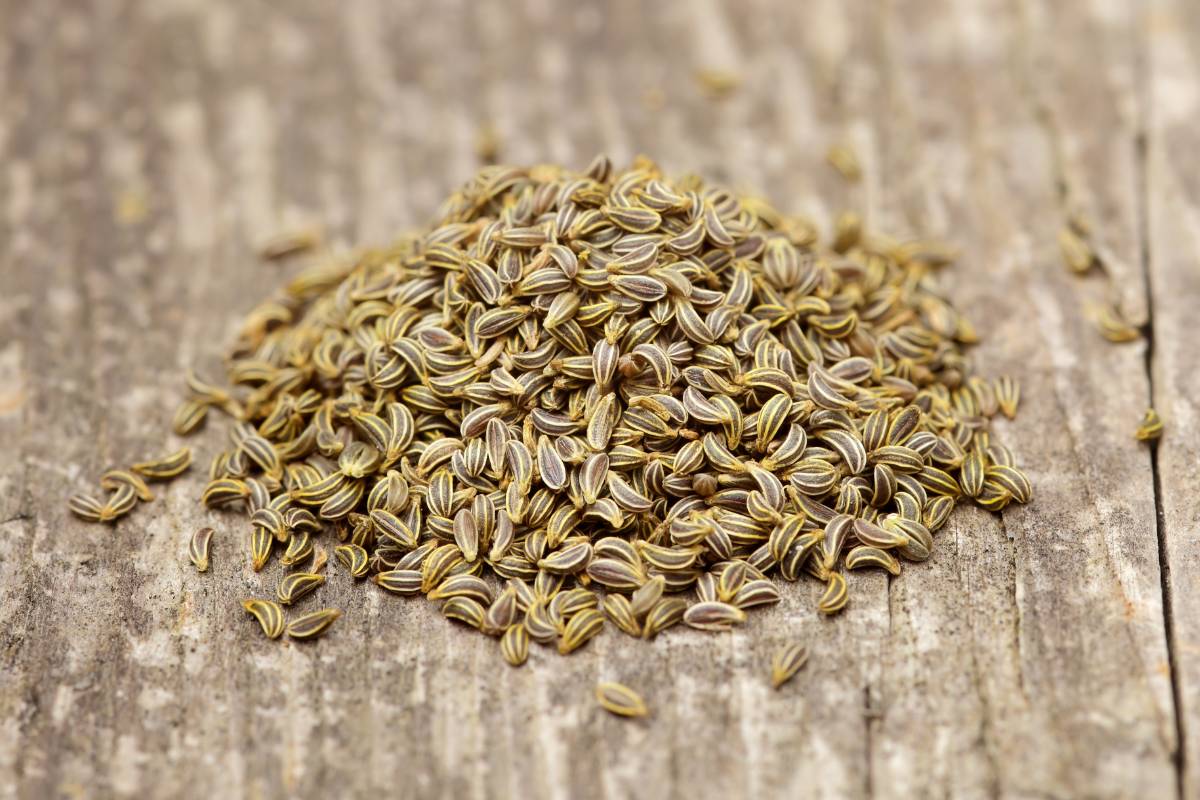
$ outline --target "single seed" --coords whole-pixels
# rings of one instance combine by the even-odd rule
[[[616,716],[638,718],[647,716],[649,712],[645,702],[637,692],[625,685],[614,682],[602,682],[597,685],[595,692],[596,699],[602,708]]]
[[[207,572],[209,565],[209,559],[210,543],[214,530],[210,527],[203,527],[195,531],[189,541],[189,558],[199,572]]]
[[[258,622],[264,634],[271,639],[277,639],[284,631],[284,620],[283,611],[277,603],[269,600],[253,598],[243,600],[242,605],[245,611],[253,616]]]
[[[191,449],[186,447],[162,458],[138,463],[133,465],[131,469],[146,479],[154,481],[168,480],[181,474],[190,466],[192,458]]]
[[[1135,432],[1135,437],[1141,441],[1151,441],[1159,439],[1162,435],[1163,431],[1163,423],[1159,415],[1155,409],[1149,408],[1145,413],[1140,424]]]
[[[790,680],[807,662],[809,652],[807,646],[794,642],[786,645],[776,652],[772,660],[771,669],[771,687],[777,690]]]
[[[296,572],[286,575],[280,582],[277,588],[277,597],[281,603],[288,605],[309,594],[325,583],[325,576],[313,573]]]
[[[328,629],[342,614],[338,609],[326,608],[303,615],[294,619],[288,623],[286,630],[289,637],[302,640],[317,638],[324,634]]]

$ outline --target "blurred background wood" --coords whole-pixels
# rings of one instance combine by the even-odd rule
[[[374,790],[398,797],[1200,797],[1200,603],[1196,303],[1200,298],[1200,182],[1194,121],[1200,108],[1200,14],[1181,0],[818,2],[448,2],[179,0],[43,2],[0,0],[0,572],[0,797],[357,796]],[[523,670],[507,668],[492,641],[447,625],[429,604],[382,596],[334,571],[321,599],[347,613],[315,647],[265,641],[235,603],[273,580],[246,568],[244,521],[197,509],[200,469],[112,529],[84,525],[67,515],[64,499],[108,467],[160,452],[186,367],[216,364],[240,317],[297,267],[255,262],[253,245],[274,232],[317,220],[337,247],[385,240],[429,218],[440,199],[477,168],[476,141],[492,130],[502,161],[583,164],[603,150],[620,163],[645,152],[673,172],[697,171],[829,224],[841,208],[856,208],[881,232],[946,236],[964,251],[944,285],[985,336],[975,356],[987,374],[1013,373],[1023,383],[1023,413],[1000,431],[1035,480],[1035,502],[997,516],[963,507],[939,535],[934,557],[898,578],[853,574],[851,607],[837,619],[818,619],[810,584],[786,585],[782,603],[728,636],[674,630],[648,646],[611,631],[569,659],[538,649]],[[1101,340],[1082,310],[1106,291],[1100,277],[1074,278],[1062,266],[1055,235],[1073,210],[1086,213],[1107,253],[1123,308],[1153,331],[1147,340],[1118,347]],[[634,724],[601,713],[590,695],[597,679],[620,680],[643,691],[654,717]],[[767,682],[770,654],[792,638],[810,642],[810,665],[779,694]],[[186,562],[187,535],[203,523],[216,527],[212,572],[197,576]],[[823,160],[833,143],[851,143],[865,166],[862,184],[847,185]],[[1168,426],[1157,453],[1131,438],[1143,409],[1154,401]],[[715,99],[696,78],[701,69],[737,76],[736,89]],[[194,442],[200,464],[219,446],[216,424]]]

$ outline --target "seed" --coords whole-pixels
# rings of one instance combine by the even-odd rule
[[[190,448],[185,447],[163,458],[134,464],[131,469],[143,477],[153,481],[169,480],[181,474],[190,466],[192,457]]]
[[[339,563],[355,578],[361,578],[367,574],[369,567],[369,555],[363,547],[352,544],[344,544],[335,548],[334,553]]]
[[[861,545],[851,549],[845,560],[846,569],[870,568],[874,567],[883,569],[895,576],[900,575],[900,562],[887,551],[876,547]]]
[[[262,571],[277,547],[286,568],[279,597],[294,600],[322,581],[327,540],[344,569],[398,595],[427,594],[445,616],[500,638],[504,658],[523,662],[529,639],[573,651],[612,621],[624,632],[649,639],[676,623],[720,631],[742,622],[748,609],[779,600],[778,581],[815,576],[827,585],[818,609],[829,614],[847,603],[846,569],[877,567],[892,571],[930,557],[935,536],[962,495],[995,512],[1033,497],[1029,478],[990,430],[995,415],[1015,416],[1020,394],[1015,378],[985,379],[973,371],[964,349],[978,335],[928,278],[957,257],[949,246],[922,238],[894,242],[855,211],[839,214],[829,237],[810,220],[782,215],[767,203],[690,177],[672,181],[645,158],[620,171],[602,156],[581,173],[548,164],[527,169],[490,164],[443,205],[434,224],[389,246],[307,269],[251,312],[229,351],[224,379],[210,382],[192,373],[172,426],[181,434],[198,430],[215,408],[228,414],[228,441],[211,461],[202,498],[206,507],[243,509],[251,522],[251,564]],[[90,522],[113,521],[152,496],[145,482],[177,475],[191,460],[188,450],[101,476],[105,497],[76,496],[69,510]],[[843,144],[830,151],[829,162],[851,181],[862,176],[855,154]],[[1085,230],[1072,222],[1069,244],[1099,264]],[[1132,326],[1110,313],[1109,332]]]
[[[301,229],[279,233],[274,235],[260,243],[257,249],[260,258],[264,260],[277,260],[312,249],[321,243],[322,231],[317,227],[308,227]]]
[[[137,502],[137,496],[133,487],[127,484],[121,484],[111,493],[108,499],[99,511],[99,521],[106,522],[112,522],[133,510]]]
[[[1095,255],[1088,243],[1077,233],[1069,227],[1060,230],[1058,239],[1064,262],[1071,271],[1077,274],[1085,274],[1095,262]]]
[[[442,605],[442,614],[448,619],[460,622],[477,629],[482,629],[484,622],[485,609],[479,602],[471,598],[462,596],[456,596],[449,599]]]
[[[263,599],[252,598],[243,600],[242,605],[245,611],[253,616],[258,622],[264,634],[271,639],[277,639],[284,631],[284,619],[282,610],[279,605],[272,601]]]
[[[324,576],[312,573],[297,572],[288,574],[282,579],[277,588],[277,596],[280,602],[286,605],[290,604],[314,591],[325,582]]]
[[[527,661],[530,637],[525,627],[520,624],[515,624],[508,627],[501,639],[501,651],[505,660],[512,666],[521,666]]]
[[[825,591],[823,592],[818,604],[818,610],[827,615],[831,615],[844,608],[848,600],[847,585],[845,578],[838,572],[830,572]]]
[[[392,593],[407,595],[421,594],[423,577],[421,571],[409,569],[397,569],[376,573],[372,579],[376,584]]]
[[[195,399],[190,399],[183,402],[178,408],[173,418],[172,428],[175,433],[182,436],[190,434],[202,426],[207,416],[209,404]]]
[[[642,628],[633,612],[629,599],[619,594],[610,594],[605,597],[604,604],[604,613],[620,630],[636,638],[641,636]]]
[[[660,632],[682,621],[687,610],[687,602],[680,597],[664,597],[657,602],[647,614],[643,629],[643,638],[652,639]]]
[[[68,499],[68,509],[77,516],[89,522],[101,522],[104,505],[93,497],[85,494],[75,494]]]
[[[581,611],[573,616],[568,622],[562,634],[558,647],[559,652],[564,655],[568,654],[582,646],[601,631],[606,617],[598,610],[589,608]]]
[[[786,645],[777,651],[772,660],[771,669],[771,687],[777,690],[790,680],[807,662],[809,652],[807,646],[794,642]]]
[[[289,637],[302,640],[316,638],[325,633],[328,629],[342,614],[338,609],[326,608],[297,617],[288,623],[286,630]]]
[[[481,604],[490,604],[492,600],[491,589],[485,581],[471,574],[451,575],[443,581],[432,591],[427,594],[428,598],[432,600],[446,599],[454,597],[466,597],[472,599]]]
[[[601,707],[612,714],[623,717],[639,718],[647,716],[649,712],[647,707],[640,695],[630,688],[622,684],[613,682],[602,682],[597,685],[595,692],[596,698]]]
[[[125,484],[133,489],[139,500],[146,502],[153,501],[154,495],[141,477],[129,471],[123,470],[111,470],[103,474],[99,482],[101,487],[108,490],[116,490]]]
[[[189,541],[189,558],[199,572],[207,572],[209,565],[209,553],[211,540],[214,530],[210,527],[204,527],[195,531]]]
[[[251,565],[254,571],[259,572],[266,564],[270,557],[275,540],[271,532],[263,527],[256,526],[251,529],[250,544]]]
[[[702,601],[689,607],[683,617],[683,621],[691,627],[703,630],[718,631],[728,630],[734,625],[745,621],[746,615],[742,610],[732,605],[718,601]]]
[[[1135,437],[1141,441],[1152,441],[1160,438],[1163,431],[1163,423],[1159,415],[1155,409],[1149,408],[1145,413],[1140,424],[1135,432]]]
[[[1095,322],[1102,336],[1110,342],[1123,343],[1134,341],[1142,337],[1137,327],[1128,322],[1118,308],[1111,304],[1093,307],[1092,314]]]
[[[846,144],[839,144],[830,148],[826,157],[828,162],[848,181],[855,182],[861,180],[861,167],[853,150]]]

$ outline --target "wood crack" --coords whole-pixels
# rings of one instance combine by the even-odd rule
[[[1146,341],[1144,352],[1144,367],[1148,386],[1150,407],[1156,405],[1156,391],[1154,375],[1155,331],[1150,250],[1148,168],[1148,145],[1147,140],[1149,105],[1146,98],[1149,88],[1149,72],[1147,64],[1147,44],[1144,36],[1138,36],[1139,46],[1136,65],[1138,89],[1138,133],[1135,140],[1135,176],[1138,201],[1135,205],[1140,244],[1139,255],[1143,275],[1147,316],[1143,331]],[[1184,718],[1177,660],[1171,573],[1167,545],[1163,506],[1162,485],[1157,441],[1150,441],[1149,448],[1153,492],[1158,559],[1168,666],[1174,715],[1175,743],[1172,758],[1176,776],[1176,796],[1183,798],[1186,770],[1186,723]]]

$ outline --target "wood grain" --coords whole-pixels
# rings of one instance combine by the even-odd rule
[[[0,381],[0,797],[358,796],[377,791],[403,797],[1200,797],[1200,617],[1197,478],[1197,347],[1192,346],[1200,188],[1194,150],[1200,17],[1180,0],[866,3],[698,2],[466,3],[186,0],[0,3]],[[783,602],[727,637],[675,630],[650,646],[610,632],[569,659],[538,650],[525,669],[508,669],[491,641],[445,624],[428,604],[383,596],[335,571],[319,600],[347,611],[326,639],[312,645],[265,643],[236,601],[271,584],[245,567],[242,522],[198,509],[199,474],[182,479],[112,530],[83,525],[66,514],[64,500],[105,468],[158,452],[187,366],[218,374],[220,354],[242,315],[295,268],[255,262],[253,244],[282,227],[320,220],[335,248],[386,240],[423,220],[476,166],[472,143],[482,126],[495,129],[505,161],[586,163],[599,150],[625,162],[637,153],[760,193],[829,227],[838,210],[855,207],[878,230],[950,237],[965,254],[943,283],[985,336],[974,357],[986,373],[1015,375],[1023,384],[1023,413],[1000,431],[1035,478],[1035,502],[997,516],[963,507],[939,535],[934,557],[899,577],[853,574],[851,607],[835,620],[818,619],[810,585],[786,585]],[[1113,347],[1095,333],[1081,307],[1107,292],[1099,275],[1076,280],[1061,266],[1054,235],[1075,208],[1092,218],[1127,313],[1152,322],[1152,342]],[[654,710],[650,720],[628,723],[597,710],[590,692],[600,678],[637,686]],[[771,653],[792,638],[810,642],[810,665],[778,695],[766,682]],[[866,166],[863,184],[847,185],[823,161],[828,146],[849,140]],[[211,573],[198,577],[186,563],[187,535],[203,524],[217,528]],[[1156,452],[1131,440],[1141,410],[1153,400],[1164,414],[1168,433]],[[743,82],[727,99],[709,98],[694,77],[703,68],[732,70]],[[222,444],[217,424],[194,442],[200,464]]]

